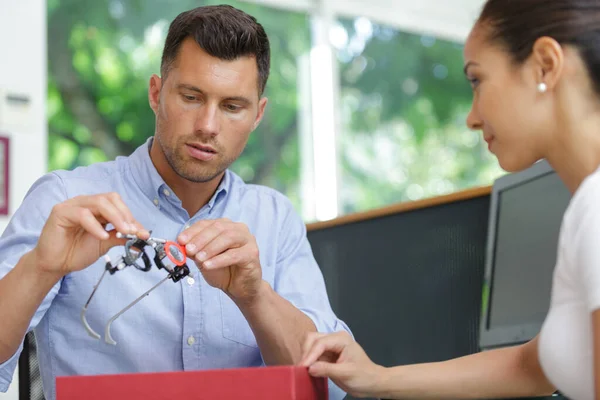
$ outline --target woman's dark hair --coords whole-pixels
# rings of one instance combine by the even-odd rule
[[[489,38],[503,46],[512,56],[515,63],[521,63],[528,58],[537,39],[544,36],[551,37],[559,43],[573,46],[577,48],[587,68],[589,75],[594,83],[596,93],[600,93],[600,1],[596,0],[487,0],[484,5],[478,21],[481,25],[490,28]]]
[[[260,96],[264,91],[270,70],[270,51],[268,37],[261,24],[253,17],[236,8],[226,5],[217,6],[203,6],[181,13],[171,22],[163,51],[161,63],[161,75],[165,80],[170,69],[176,59],[182,43],[187,37],[192,37],[201,48],[211,56],[224,60],[230,61],[245,56],[253,56],[256,60],[258,71],[258,86]]]

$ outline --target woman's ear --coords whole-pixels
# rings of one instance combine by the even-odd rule
[[[551,90],[555,87],[563,72],[564,64],[564,52],[562,47],[555,39],[548,37],[540,37],[533,45],[531,57],[535,71],[536,86],[544,83],[546,90]]]

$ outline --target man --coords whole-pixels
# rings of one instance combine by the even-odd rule
[[[309,332],[349,331],[330,309],[323,280],[306,238],[304,225],[285,196],[265,187],[244,184],[241,179],[227,169],[240,154],[263,115],[267,101],[262,95],[269,73],[269,41],[263,29],[254,18],[229,6],[202,7],[180,14],[170,25],[161,64],[161,77],[151,76],[148,99],[156,117],[156,134],[130,156],[74,170],[49,173],[36,182],[13,217],[0,242],[0,389],[6,391],[16,365],[25,332],[35,328],[42,379],[47,400],[55,398],[55,378],[62,375],[124,373],[295,364],[300,361],[303,340]],[[115,261],[122,254],[125,241],[116,233],[133,234],[147,240],[150,230],[153,237],[176,241],[187,250],[191,276],[175,283],[168,280],[111,325],[115,346],[90,337],[80,322],[80,313],[104,268],[103,253]],[[166,272],[154,267],[146,273],[129,267],[105,278],[87,309],[87,320],[92,329],[101,332],[109,319],[127,304],[166,276]],[[331,398],[341,398],[344,394],[332,385]]]

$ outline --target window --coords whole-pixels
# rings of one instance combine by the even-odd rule
[[[266,92],[269,102],[264,120],[250,137],[246,150],[231,168],[247,182],[268,185],[286,194],[306,220],[324,219],[404,201],[440,195],[478,185],[487,185],[502,173],[495,159],[482,145],[481,134],[467,130],[465,121],[471,100],[471,92],[462,71],[462,46],[455,42],[401,31],[363,17],[349,18],[336,16],[336,10],[348,14],[385,12],[384,0],[377,0],[378,7],[367,7],[362,2],[339,3],[323,0],[332,7],[317,8],[312,0],[234,0],[225,2],[254,15],[269,34],[272,51],[271,72]],[[68,169],[129,154],[154,133],[154,117],[147,100],[148,81],[151,74],[159,72],[161,53],[169,23],[179,12],[201,5],[224,3],[218,0],[138,1],[112,0],[48,0],[48,65],[49,169]],[[431,29],[434,18],[422,20]],[[392,2],[388,6],[405,7]]]
[[[365,18],[339,19],[330,36],[338,58],[340,82],[340,106],[342,129],[340,140],[340,202],[343,213],[366,210],[398,202],[440,195],[474,186],[490,184],[501,172],[496,160],[486,149],[480,133],[467,130],[465,119],[471,105],[472,93],[463,73],[462,45],[426,36],[405,33],[382,25],[376,24]]]

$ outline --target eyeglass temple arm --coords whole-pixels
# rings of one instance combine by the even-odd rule
[[[119,312],[112,317],[108,322],[105,328],[105,342],[109,344],[115,345],[118,343],[112,338],[110,330],[112,323],[120,316],[140,301],[147,296],[155,289],[160,285],[172,277],[168,275],[147,291],[141,295],[136,299]]]

